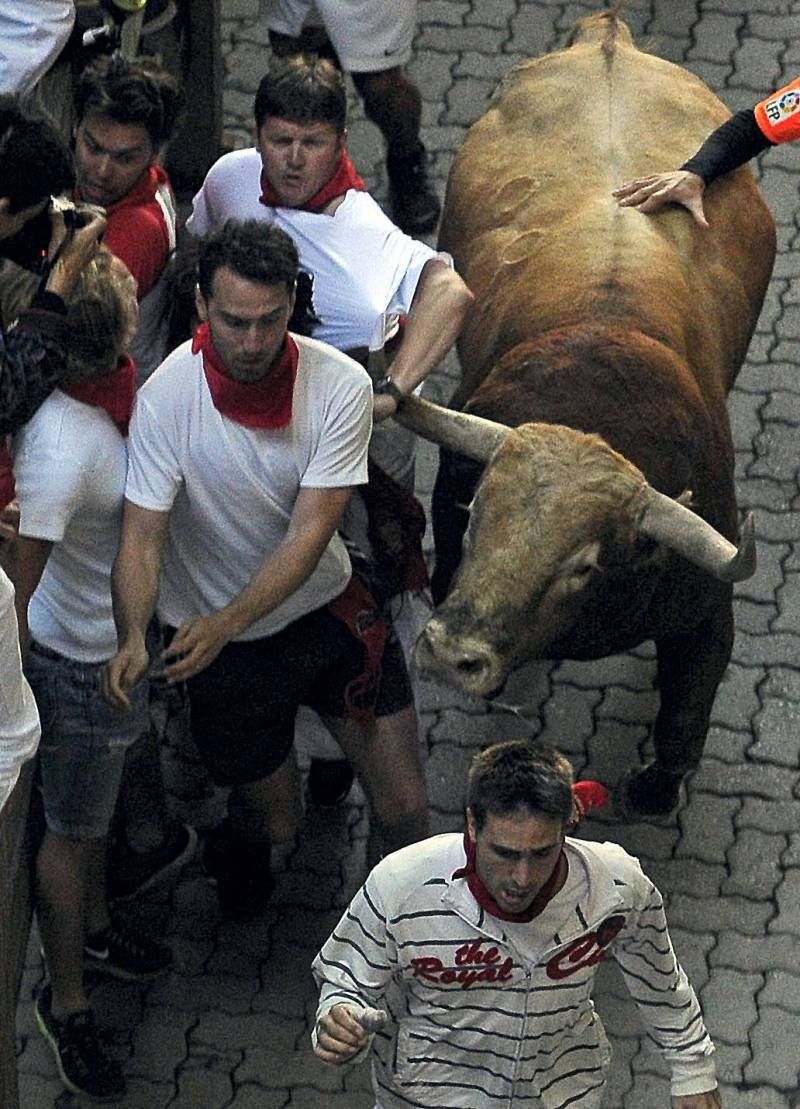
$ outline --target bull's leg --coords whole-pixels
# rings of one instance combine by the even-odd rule
[[[630,776],[624,787],[624,801],[627,807],[642,813],[663,814],[671,812],[678,805],[680,784],[687,773],[699,764],[708,730],[711,712],[717,688],[729,663],[734,633],[731,603],[723,603],[707,621],[689,634],[658,640],[656,644],[661,703],[654,730],[655,760]]]
[[[452,579],[461,559],[463,537],[469,522],[469,513],[466,507],[471,502],[480,472],[480,466],[465,459],[458,459],[443,448],[440,452],[440,461],[432,498],[432,519],[436,559],[431,581],[432,596],[435,604],[440,604],[446,596]]]

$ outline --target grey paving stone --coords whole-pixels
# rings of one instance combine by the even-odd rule
[[[481,26],[447,26],[429,25],[421,30],[416,41],[418,49],[428,49],[451,55],[466,50],[484,50],[488,52],[496,52],[501,50],[507,37],[506,29]]]
[[[516,0],[481,0],[480,4],[473,6],[466,16],[466,25],[477,24],[504,29],[508,27],[509,22],[516,12],[517,6]]]
[[[726,1084],[740,1084],[743,1079],[743,1068],[752,1056],[749,1046],[741,1044],[730,1045],[725,1043],[718,1038],[715,1031],[712,1035],[716,1050],[715,1058],[718,1081],[721,1087]],[[708,1010],[705,1015],[708,1021],[710,1015]],[[724,1103],[727,1107],[729,1103],[727,1098]]]
[[[177,1094],[169,1104],[176,1109],[197,1109],[201,1106],[205,1109],[225,1109],[230,1105],[233,1095],[233,1084],[228,1074],[204,1068],[197,1067],[182,1070],[177,1077]]]
[[[797,1093],[800,1077],[800,1055],[796,1052],[786,1051],[784,1047],[784,1038],[787,1026],[787,1015],[784,1010],[767,1006],[760,1006],[759,1023],[752,1029],[751,1036],[754,1058],[745,1068],[746,1081],[767,1083],[789,1093]]]
[[[754,759],[792,768],[797,768],[800,757],[800,705],[794,701],[784,701],[770,698],[755,717],[753,722],[755,741],[747,750],[748,757]]]
[[[287,1089],[269,1090],[258,1084],[252,1083],[247,1083],[240,1085],[236,1085],[233,1099],[229,1104],[231,1109],[282,1109],[291,1104],[291,1094]]]
[[[768,833],[783,833],[797,827],[798,816],[796,800],[775,801],[753,798],[743,798],[742,806],[735,818],[736,828],[753,828]]]
[[[524,60],[524,55],[504,53],[499,55],[489,54],[473,51],[466,51],[459,56],[454,68],[454,75],[458,77],[477,78],[483,80],[496,82],[508,72],[515,65]]]
[[[781,864],[783,868],[800,867],[800,832],[796,832],[789,837],[789,846],[783,854],[781,858]],[[797,820],[793,822],[796,827]]]
[[[783,40],[793,40],[797,34],[797,20],[796,15],[780,15],[776,13],[768,15],[762,12],[753,12],[748,19],[748,31],[759,38],[778,41]]]
[[[724,863],[735,836],[734,816],[741,804],[737,798],[715,796],[693,790],[692,805],[682,810],[679,815],[679,822],[683,835],[676,849],[676,857],[694,857],[710,863]]]
[[[464,781],[473,752],[461,748],[449,743],[438,743],[430,753],[426,770],[426,778],[429,802],[432,808],[441,812],[454,814],[463,812],[463,794],[453,788],[454,781]]]
[[[725,1109],[792,1109],[787,1104],[785,1095],[770,1085],[758,1085],[743,1089],[721,1085],[720,1091],[723,1098]]]
[[[719,687],[712,711],[712,724],[722,727],[741,728],[748,722],[758,709],[760,705],[757,689],[764,676],[764,670],[760,668],[747,668],[731,663],[728,668]]]
[[[771,604],[757,603],[743,599],[735,599],[733,608],[736,627],[752,635],[763,635],[768,633],[776,616],[776,606]]]
[[[738,36],[744,21],[741,16],[719,12],[712,12],[705,15],[701,21],[690,24],[694,41],[687,54],[687,59],[703,59],[728,66],[738,46]]]
[[[791,974],[784,971],[776,971],[766,975],[765,985],[759,996],[759,1003],[786,1011],[788,1013],[800,1013],[800,977],[796,974]]]
[[[777,916],[769,923],[769,932],[776,934],[787,933],[797,936],[800,931],[800,869],[788,869],[776,890]]]
[[[268,1088],[275,1087],[311,1087],[317,1091],[318,1098],[323,1092],[342,1090],[344,1078],[342,1069],[326,1065],[312,1053],[310,1038],[307,1034],[301,1039],[297,1039],[294,1050],[288,1050],[283,1054],[273,1051],[265,1051],[259,1046],[248,1047],[243,1061],[236,1071],[237,1081],[258,1081]]]
[[[649,860],[647,866],[648,875],[662,891],[670,891],[673,896],[677,893],[684,893],[697,898],[712,897],[719,894],[727,871],[723,866],[709,864],[693,859],[667,859],[665,860]]]
[[[251,1007],[254,1012],[271,1012],[296,1017],[302,1017],[307,999],[315,991],[311,974],[311,957],[308,949],[279,943],[268,961],[264,963],[262,970],[262,987],[252,1000]]]
[[[765,403],[767,399],[763,394],[759,397],[749,393],[734,392],[728,398],[728,408],[731,424],[731,430],[735,448],[739,450],[752,450],[753,441],[761,426],[761,416],[759,402]]]
[[[734,931],[726,931],[719,934],[718,942],[708,957],[711,967],[730,967],[743,971],[762,972],[784,970],[792,973],[797,970],[796,947],[796,939],[787,935],[773,935],[762,937],[753,937],[743,936]]]
[[[521,6],[519,12],[511,19],[511,28],[512,34],[507,48],[527,56],[534,56],[552,49],[557,34],[555,23],[557,15],[557,9],[548,5],[533,4]]]
[[[248,1012],[252,1000],[260,988],[260,981],[257,977],[249,980],[207,974],[192,976],[171,974],[153,985],[148,996],[148,1003],[154,1006],[186,1012],[204,1012],[218,1009],[226,1014],[239,1014]]]
[[[726,967],[725,973],[715,973],[701,991],[700,998],[704,1012],[714,1013],[714,1035],[729,1044],[747,1044],[751,1030],[758,1020],[757,994],[763,985],[763,975],[741,972]]]
[[[480,80],[476,78],[467,83],[454,86],[447,98],[447,107],[442,116],[442,123],[447,124],[460,124],[468,127],[484,114],[496,84],[495,79],[485,80]]]
[[[446,58],[440,53],[432,51],[418,50],[408,68],[409,75],[425,92],[427,97],[443,101],[447,91],[452,87],[453,79],[452,68],[456,61]]]
[[[734,65],[734,72],[731,78],[731,85],[744,87],[753,91],[758,99],[764,95],[763,89],[773,87],[780,71],[776,63],[775,43],[762,39],[750,37],[744,39],[733,55]]]
[[[800,657],[800,637],[785,633],[777,633],[769,637],[750,636],[745,633],[737,633],[734,651],[737,661],[743,665],[768,666],[779,665],[787,660],[794,662]]]
[[[126,1073],[157,1082],[170,1083],[177,1069],[188,1056],[187,1036],[189,1029],[196,1019],[194,1015],[174,1010],[167,1012],[164,1008],[147,1009],[143,1019],[133,1031],[133,1052],[126,1066]]]
[[[722,883],[723,894],[738,894],[749,899],[772,899],[780,880],[780,855],[785,845],[784,837],[771,835],[758,829],[744,828],[738,835],[735,843],[730,849],[728,855],[730,874]]]

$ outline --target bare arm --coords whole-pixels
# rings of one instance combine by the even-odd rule
[[[336,488],[303,488],[298,494],[285,538],[274,552],[266,558],[245,589],[226,606],[212,616],[195,618],[184,623],[178,630],[165,654],[165,659],[176,659],[165,671],[171,681],[185,680],[207,667],[226,644],[263,616],[273,611],[303,585],[313,572],[330,540],[338,527],[351,492],[351,487]]]
[[[155,608],[158,588],[161,559],[167,532],[169,513],[144,509],[125,499],[120,547],[112,571],[112,598],[118,637],[118,650],[107,666],[104,677],[106,698],[122,710],[130,707],[128,693],[144,675],[149,663],[145,642],[146,630]]]
[[[449,351],[459,334],[474,297],[459,275],[440,259],[431,259],[424,266],[410,307],[402,340],[391,366],[391,377],[402,393],[408,395],[423,381]],[[396,401],[390,395],[375,397],[374,418],[380,420],[396,412]]]
[[[52,541],[28,537],[18,537],[16,541],[15,604],[19,633],[19,638],[21,653],[24,661],[29,645],[28,610],[29,602],[39,583],[53,546]]]

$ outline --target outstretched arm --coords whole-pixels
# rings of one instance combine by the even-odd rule
[[[351,487],[303,488],[298,494],[285,538],[274,552],[266,558],[245,589],[219,612],[187,621],[180,627],[164,654],[165,659],[172,660],[165,672],[170,681],[184,680],[201,671],[213,661],[225,645],[260,618],[277,608],[304,584],[313,572],[338,527],[351,492]]]
[[[474,298],[461,277],[445,262],[438,258],[432,258],[423,268],[411,303],[401,344],[391,364],[391,377],[398,389],[408,396],[441,361],[457,339]],[[395,413],[398,403],[389,394],[375,397],[373,413],[375,420],[381,420]]]

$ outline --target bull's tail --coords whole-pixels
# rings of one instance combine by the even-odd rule
[[[581,19],[575,26],[569,37],[567,45],[571,46],[578,43],[583,44],[598,42],[604,55],[609,60],[613,57],[617,41],[621,38],[625,42],[632,42],[631,34],[626,24],[619,18],[619,14],[626,0],[617,0],[611,6],[603,11]]]

